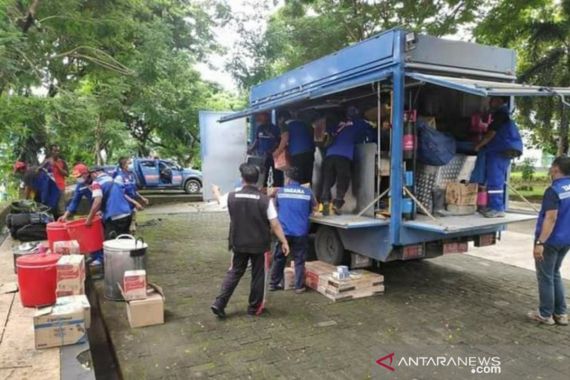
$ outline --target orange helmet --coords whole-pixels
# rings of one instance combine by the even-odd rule
[[[72,176],[76,178],[80,177],[85,174],[87,174],[90,172],[89,171],[88,167],[84,164],[80,164],[82,163],[78,164],[73,167]]]

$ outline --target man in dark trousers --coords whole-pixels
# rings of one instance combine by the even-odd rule
[[[309,188],[301,186],[302,174],[297,168],[293,167],[286,172],[286,185],[278,190],[276,196],[276,200],[280,223],[281,223],[292,253],[295,266],[295,291],[297,294],[305,292],[305,262],[309,243],[308,236],[310,224],[309,218],[317,204],[312,192]],[[287,259],[282,250],[280,244],[278,244],[275,251],[271,280],[270,290],[274,291],[283,289],[282,285],[285,267]]]
[[[557,157],[550,167],[550,173],[552,180],[551,186],[546,189],[543,199],[542,207],[537,222],[533,254],[535,262],[539,294],[539,309],[527,314],[530,319],[546,325],[568,325],[567,308],[563,281],[561,277],[560,270],[563,261],[570,248],[570,157]]]
[[[328,119],[326,132],[327,138],[326,156],[323,163],[323,187],[321,196],[321,200],[323,204],[323,216],[328,216],[330,212],[330,202],[332,201],[334,214],[341,215],[341,209],[345,202],[344,197],[349,188],[352,176],[352,164],[354,157],[355,145],[365,141],[369,126],[366,122],[359,120],[356,122],[351,119],[351,113],[348,111],[346,117],[337,124],[330,124]],[[336,196],[332,199],[331,188],[336,184]]]
[[[289,252],[289,247],[278,218],[278,214],[270,198],[260,192],[256,186],[260,173],[256,166],[248,164],[241,164],[240,169],[243,185],[242,189],[230,193],[228,197],[228,209],[230,217],[229,249],[233,251],[232,264],[223,281],[220,293],[211,306],[212,312],[220,318],[225,318],[225,307],[246,270],[249,261],[251,260],[252,276],[248,310],[249,315],[259,315],[263,302],[265,283],[264,253],[270,250],[272,230],[280,241],[285,257]]]

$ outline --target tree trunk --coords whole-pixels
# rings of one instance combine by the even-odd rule
[[[567,107],[563,104],[561,104],[561,115],[559,135],[557,154],[557,156],[567,155],[569,147],[569,133],[568,135],[569,129],[569,125],[568,112]]]
[[[101,141],[100,135],[101,121],[99,117],[97,117],[96,127],[95,132],[95,149],[96,161],[96,165],[102,165],[101,150],[101,146],[100,139]]]

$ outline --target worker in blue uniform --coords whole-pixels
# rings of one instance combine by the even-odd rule
[[[138,191],[136,181],[134,174],[130,169],[131,161],[128,157],[121,157],[118,161],[118,166],[113,177],[116,184],[122,188],[125,194],[125,197],[129,203],[132,211],[132,217],[130,229],[130,232],[136,232],[136,211],[144,209],[143,202],[145,206],[149,204],[149,200],[143,196]]]
[[[484,156],[485,164],[485,173],[488,196],[488,209],[482,210],[482,214],[486,217],[490,218],[505,217],[505,184],[507,180],[507,175],[512,159],[521,155],[523,151],[523,145],[521,136],[515,122],[511,119],[507,99],[500,97],[492,97],[490,100],[490,106],[493,111],[493,120],[482,140],[476,145],[474,149],[480,156]]]
[[[255,133],[255,138],[248,150],[248,153],[263,158],[264,162],[264,167],[262,172],[264,175],[264,185],[267,186],[270,170],[273,174],[273,186],[279,187],[283,185],[283,172],[275,169],[274,163],[273,154],[278,147],[280,142],[280,131],[278,127],[271,122],[269,113],[263,112],[255,115],[255,122],[256,126]]]
[[[92,181],[91,187],[93,202],[85,224],[88,226],[92,224],[93,219],[98,212],[102,210],[103,216],[103,222],[106,239],[110,239],[122,234],[128,234],[132,218],[132,210],[125,196],[124,190],[114,182],[113,178],[106,173],[102,167],[97,166],[89,170]]]
[[[76,178],[76,186],[71,200],[67,207],[65,212],[59,219],[60,222],[64,222],[68,220],[72,216],[76,213],[80,203],[84,196],[88,201],[90,205],[92,201],[92,194],[90,186],[91,184],[91,180],[88,167],[82,163],[75,165],[72,171],[72,177]]]
[[[350,185],[352,174],[352,163],[354,158],[355,144],[360,143],[365,141],[369,126],[366,122],[359,120],[353,121],[354,116],[349,108],[348,115],[337,124],[332,124],[327,123],[325,147],[326,145],[326,155],[323,165],[323,185],[321,197],[320,197],[323,204],[323,216],[328,216],[330,213],[330,204],[332,196],[331,189],[336,182],[336,196],[332,201],[333,211],[338,215],[342,214],[341,209],[345,202],[344,197]]]
[[[299,118],[295,111],[283,111],[279,113],[278,119],[281,132],[280,143],[273,155],[278,155],[286,149],[290,157],[290,165],[298,170],[300,184],[311,183],[312,179],[314,162],[314,155],[315,147],[312,127]]]
[[[33,198],[34,201],[50,207],[52,213],[57,214],[59,201],[61,192],[52,176],[48,173],[46,169],[36,167],[32,167],[24,172],[23,180],[25,187],[25,198],[28,199]],[[60,215],[54,215],[57,217]]]
[[[529,312],[528,317],[532,320],[548,325],[568,325],[567,309],[564,286],[560,271],[564,259],[570,248],[570,157],[558,157],[553,162],[550,169],[552,184],[545,190],[541,210],[537,222],[535,234],[534,256],[538,283],[539,303],[538,310]]]
[[[305,262],[309,244],[308,237],[310,223],[309,218],[312,213],[316,208],[317,204],[312,192],[309,188],[301,186],[301,172],[297,169],[293,167],[286,171],[286,185],[278,190],[275,197],[279,221],[282,226],[295,266],[295,291],[297,294],[305,292],[304,280],[305,274]],[[283,289],[282,282],[283,284],[284,269],[286,264],[287,258],[282,249],[280,243],[275,248],[270,287],[272,291]]]

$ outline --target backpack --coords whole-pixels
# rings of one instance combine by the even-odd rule
[[[47,240],[46,224],[29,224],[22,227],[15,232],[14,238],[22,242],[26,242]]]
[[[456,153],[456,142],[453,136],[436,130],[436,129],[429,127],[426,123],[422,122],[417,126],[418,136],[418,148],[417,155],[418,161],[426,165],[441,166],[448,164],[452,160]]]

